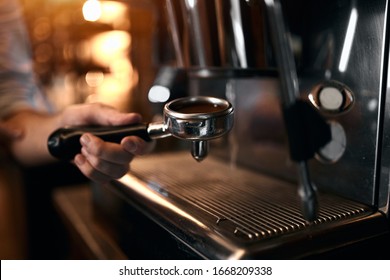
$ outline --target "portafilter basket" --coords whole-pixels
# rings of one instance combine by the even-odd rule
[[[81,150],[80,138],[82,134],[88,132],[108,142],[120,143],[124,137],[132,135],[140,137],[146,141],[172,136],[183,140],[192,141],[191,154],[198,161],[204,160],[208,153],[208,140],[220,137],[232,129],[234,118],[234,110],[232,106],[228,101],[219,98],[203,96],[195,96],[176,99],[166,104],[163,111],[164,117],[163,122],[135,124],[122,126],[79,126],[59,128],[50,135],[48,139],[48,148],[50,153],[55,157],[62,160],[72,160]]]

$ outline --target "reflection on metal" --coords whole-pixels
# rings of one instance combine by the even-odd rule
[[[240,0],[230,0],[231,6],[231,10],[230,12],[233,30],[234,40],[238,58],[239,63],[238,67],[241,68],[246,68],[248,67],[247,58],[245,47],[245,41],[242,21],[241,14],[240,4]]]
[[[212,65],[208,58],[206,50],[208,45],[206,39],[207,39],[204,33],[205,29],[202,29],[201,21],[201,16],[198,7],[198,0],[184,0],[185,4],[185,8],[188,15],[187,19],[191,28],[191,33],[193,46],[195,53],[197,62],[200,67],[206,67]]]
[[[294,104],[299,97],[299,87],[297,73],[293,54],[288,37],[288,34],[285,29],[281,5],[278,0],[265,0],[270,27],[272,43],[276,58],[282,87],[281,93],[281,97],[284,108],[288,108]],[[302,211],[307,221],[311,222],[315,220],[318,212],[318,205],[315,188],[312,184],[306,160],[297,163],[300,189],[299,193],[301,198],[302,206]]]
[[[355,34],[358,15],[357,11],[355,7],[353,7],[351,11],[351,13],[349,21],[345,38],[342,52],[339,64],[339,71],[341,72],[345,72],[347,67],[351,51],[352,45],[352,43],[354,39]]]
[[[180,225],[186,225],[186,230],[193,228],[207,236],[210,236],[225,250],[232,252],[230,256],[227,256],[227,259],[240,259],[245,255],[245,250],[241,249],[214,233],[210,227],[197,217],[186,211],[171,201],[169,196],[164,197],[160,195],[152,189],[148,187],[148,182],[146,186],[144,181],[127,174],[118,181],[125,186],[129,186],[134,191],[141,197],[148,199],[148,203],[162,209],[160,210],[174,216],[182,221]],[[205,252],[200,247],[197,253],[206,258]],[[165,221],[158,219],[161,217],[155,216],[156,223],[163,222]],[[193,232],[193,234],[197,234],[197,232]],[[154,184],[156,183],[152,182],[150,183]],[[172,232],[174,234],[178,233]]]
[[[248,2],[240,0],[199,0],[195,1],[183,0],[174,1],[170,0],[166,0],[166,5],[165,9],[174,52],[176,57],[176,63],[181,67],[226,67],[239,69],[256,68],[264,68],[266,63],[265,39],[263,10],[264,10],[262,3],[258,2]]]
[[[388,32],[386,25],[387,20],[388,0],[354,1],[337,1],[317,0],[315,1],[284,1],[286,17],[291,28],[291,35],[303,45],[296,57],[300,84],[300,97],[307,98],[307,93],[313,93],[311,101],[325,118],[334,119],[343,127],[349,144],[340,159],[333,164],[325,165],[317,161],[311,162],[310,167],[312,177],[318,188],[370,205],[377,205],[379,185],[380,205],[387,205],[388,199],[390,157],[389,116],[387,112],[390,103],[386,96],[390,95],[382,91],[389,88],[390,75],[383,78],[383,74],[388,72],[386,42]],[[261,69],[258,64],[249,69],[239,69],[238,56],[232,39],[231,20],[228,16],[231,8],[230,1],[217,0],[203,2],[214,3],[217,9],[215,26],[205,25],[211,30],[219,31],[208,42],[219,50],[218,57],[224,57],[210,67],[199,69],[193,60],[188,65],[197,69],[189,75],[196,78],[207,85],[200,85],[198,93],[204,93],[203,89],[213,89],[212,93],[218,94],[226,92],[225,85],[218,88],[218,82],[225,78],[234,81],[236,89],[236,127],[239,150],[236,156],[239,164],[289,180],[296,180],[296,171],[286,159],[288,155],[282,137],[283,131],[280,112],[274,109],[275,102],[272,98],[272,106],[265,104],[268,97],[268,83],[273,85],[271,93],[276,97],[280,91],[277,76],[262,75],[260,70],[257,75],[244,76],[248,70]],[[244,26],[245,43],[253,49],[246,48],[247,61],[252,66],[253,50],[261,50],[252,37],[246,37],[259,26],[257,19],[265,17],[256,4],[261,1],[241,1],[241,18],[247,20],[249,26]],[[314,93],[317,86],[323,87],[325,79],[327,83],[335,81],[348,86],[341,90],[345,99],[340,107],[341,98],[337,91],[338,86],[327,88],[320,100]],[[341,54],[350,52],[344,73],[339,70]],[[185,40],[179,40],[182,44],[181,49],[186,54],[190,53],[190,45],[184,45]],[[260,41],[268,48],[268,37],[259,35]],[[347,48],[349,44],[346,38],[350,38],[351,45]],[[213,9],[207,10],[214,16]],[[332,100],[331,96],[336,96],[337,100]],[[184,1],[171,1],[175,4]],[[320,107],[325,101],[325,107]]]
[[[164,103],[171,100],[176,99],[183,97],[188,96],[188,70],[184,68],[177,68],[166,66],[161,68],[160,68],[154,81],[153,84],[148,93],[148,99],[153,103]]]
[[[173,100],[164,106],[164,122],[171,133],[174,136],[181,139],[192,140],[209,140],[220,137],[229,132],[233,126],[234,116],[234,109],[230,103],[224,99],[202,96],[196,97],[187,97]]]
[[[383,216],[372,214],[372,209],[368,206],[333,195],[319,193],[320,205],[318,219],[309,225],[302,216],[298,206],[299,202],[296,193],[296,186],[281,180],[241,168],[232,169],[226,164],[211,157],[201,164],[196,163],[184,152],[146,156],[133,162],[131,172],[109,187],[113,190],[123,192],[130,202],[131,207],[136,207],[174,237],[179,242],[202,258],[211,259],[225,259],[300,258],[321,252],[330,248],[338,248],[343,245],[345,239],[355,241],[386,228]],[[328,234],[340,237],[327,240],[331,243],[323,242]],[[125,216],[126,220],[133,221],[131,216]],[[375,220],[379,222],[382,217],[382,223],[374,223],[369,221]],[[350,239],[352,231],[357,234],[352,235],[356,240]],[[101,195],[97,198],[103,200],[107,197]],[[363,226],[369,226],[364,230],[358,230]],[[160,236],[156,236],[157,241],[161,242]],[[148,228],[142,228],[146,232]]]
[[[170,97],[170,92],[169,88],[164,86],[159,85],[155,85],[151,87],[148,94],[148,100],[153,103],[164,103],[168,101]]]
[[[175,15],[174,8],[172,2],[172,0],[166,0],[167,20],[169,24],[170,29],[170,33],[176,57],[178,67],[184,67],[184,59],[183,52],[180,45],[179,32],[179,28]]]
[[[347,139],[345,131],[341,124],[335,121],[330,121],[329,123],[331,128],[332,140],[325,146],[316,154],[316,158],[320,161],[324,163],[335,163],[340,160],[340,159],[344,154],[347,147]]]
[[[192,141],[191,152],[193,158],[199,162],[203,161],[206,157],[208,154],[208,149],[209,145],[208,141]]]

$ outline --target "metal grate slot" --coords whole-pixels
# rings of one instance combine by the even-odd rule
[[[215,223],[208,225],[217,231],[229,232],[233,237],[251,241],[272,237],[305,229],[309,226],[301,215],[300,204],[295,186],[266,176],[240,169],[232,169],[226,164],[210,159],[200,164],[186,155],[174,156],[154,157],[152,162],[145,161],[136,161],[132,167],[133,173],[159,192],[187,203],[188,207],[196,209],[212,219]],[[311,226],[319,225],[352,217],[370,211],[369,207],[336,196],[321,194],[319,198],[319,217]]]

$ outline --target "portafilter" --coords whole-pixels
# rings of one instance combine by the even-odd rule
[[[49,136],[47,144],[50,153],[55,157],[62,160],[72,160],[81,150],[80,138],[82,134],[88,132],[106,141],[111,142],[120,143],[123,138],[130,135],[140,137],[146,141],[172,136],[183,140],[192,141],[191,152],[193,157],[198,161],[204,160],[208,153],[208,140],[220,137],[230,131],[233,125],[234,119],[234,109],[230,102],[219,98],[204,96],[196,96],[192,97],[186,97],[173,100],[165,105],[163,111],[163,122],[147,123],[136,124],[121,126],[77,126],[60,128],[55,131]]]

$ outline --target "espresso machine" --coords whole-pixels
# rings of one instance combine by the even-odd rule
[[[170,36],[168,40],[175,58],[172,65],[163,65],[149,93],[149,99],[157,117],[167,104],[181,98],[195,98],[203,96],[224,100],[234,108],[234,121],[229,122],[228,132],[207,141],[208,154],[199,161],[190,156],[188,142],[172,138],[170,147],[135,159],[128,174],[110,185],[93,185],[93,202],[97,215],[105,217],[113,236],[129,258],[146,259],[259,259],[378,258],[389,254],[389,245],[390,107],[388,98],[389,62],[388,1],[324,0],[275,1],[269,0],[177,0],[165,0],[161,13],[166,16]],[[199,153],[205,146],[191,147]]]

